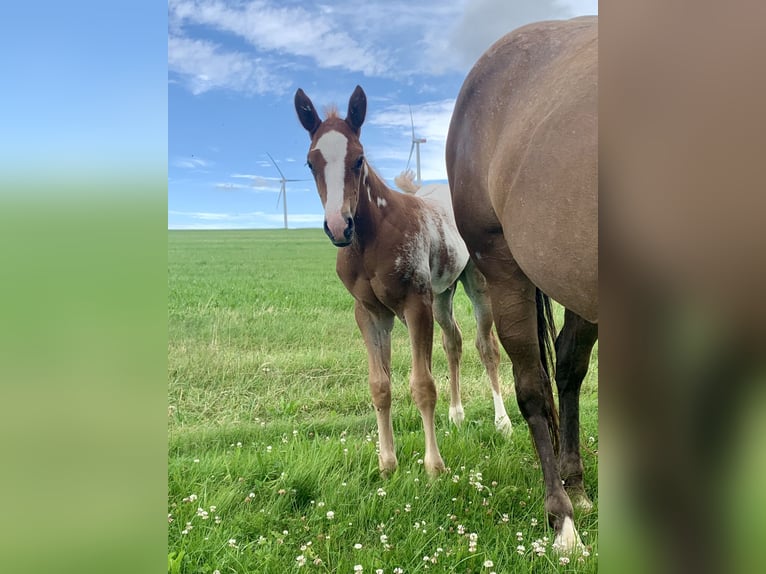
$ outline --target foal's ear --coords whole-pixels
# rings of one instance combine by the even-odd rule
[[[322,123],[314,106],[310,99],[300,87],[295,93],[294,102],[295,107],[299,120],[302,125],[309,133],[312,137]]]
[[[365,93],[361,87],[357,85],[349,100],[348,110],[347,115],[345,120],[355,133],[358,135],[365,118],[367,102]]]

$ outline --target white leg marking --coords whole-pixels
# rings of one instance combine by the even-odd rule
[[[559,553],[568,554],[575,552],[582,552],[584,546],[575,528],[573,520],[567,516],[564,520],[561,531],[556,534],[553,545],[553,549]]]
[[[508,438],[512,433],[512,425],[505,408],[502,396],[493,390],[493,398],[495,413],[495,422],[496,430]]]
[[[455,406],[450,406],[449,411],[449,420],[454,424],[459,427],[464,420],[464,410],[462,404],[459,404]]]

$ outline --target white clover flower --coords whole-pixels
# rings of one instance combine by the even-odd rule
[[[485,562],[484,560],[483,566],[486,568],[491,568],[495,565],[494,564],[492,560],[486,560]]]
[[[567,556],[561,556],[559,559],[559,564],[564,565],[569,564],[570,560]]]
[[[363,570],[363,566],[360,564],[354,566],[354,572],[362,572]]]
[[[386,492],[383,488],[378,488],[377,491],[377,495],[381,497],[385,497],[387,493]]]
[[[335,515],[334,511],[328,511],[326,514],[326,516],[328,520],[332,520],[333,519]]]
[[[521,555],[523,555],[525,552],[525,546],[523,545],[518,545],[516,548],[517,553]]]
[[[301,567],[305,565],[306,563],[306,558],[305,556],[301,554],[302,555],[297,556],[295,560],[296,560],[298,566]]]
[[[354,549],[358,550],[362,549],[363,545],[361,543],[357,543],[353,545]]]
[[[403,568],[397,567],[393,569],[393,574],[403,574],[404,572]]]

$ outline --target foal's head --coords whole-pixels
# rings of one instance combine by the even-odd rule
[[[359,139],[360,131],[366,115],[366,96],[361,87],[357,86],[350,98],[346,119],[341,119],[333,111],[322,121],[309,97],[299,88],[295,95],[295,108],[301,123],[311,136],[311,145],[309,150],[307,163],[314,177],[319,194],[325,210],[324,230],[334,244],[341,247],[351,244],[354,232],[354,218],[359,198],[360,180],[365,169],[365,160],[362,146]]]

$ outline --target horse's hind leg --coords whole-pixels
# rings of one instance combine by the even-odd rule
[[[575,527],[573,507],[561,481],[551,435],[558,437],[558,421],[550,382],[543,367],[537,329],[538,319],[536,301],[536,288],[523,272],[511,255],[502,235],[496,235],[483,242],[478,267],[486,277],[498,336],[503,347],[511,359],[514,374],[517,402],[521,412],[529,427],[542,469],[545,486],[545,507],[549,523],[555,529],[554,547],[568,552],[583,546]]]
[[[492,328],[493,324],[492,310],[486,280],[473,262],[470,259],[460,278],[466,292],[472,304],[477,326],[476,348],[492,385],[495,416],[494,422],[497,430],[508,437],[512,432],[512,426],[504,405],[498,371],[498,367],[500,360],[499,347]]]
[[[598,335],[598,327],[566,309],[564,325],[555,342],[557,360],[556,367],[556,379],[559,397],[560,419],[560,450],[559,461],[561,478],[573,504],[585,510],[589,510],[593,507],[585,491],[583,481],[583,468],[580,451],[579,402],[581,384],[588,370],[591,352]]]
[[[448,359],[450,383],[450,397],[449,420],[459,427],[464,419],[464,412],[461,400],[459,379],[460,363],[462,351],[462,335],[453,315],[453,299],[456,288],[456,283],[449,288],[434,297],[433,308],[434,315],[442,331],[442,343]]]
[[[381,309],[378,313],[366,308],[357,300],[355,306],[355,317],[367,348],[369,373],[369,385],[373,403],[375,408],[379,435],[379,469],[383,474],[387,474],[395,470],[397,466],[391,418],[391,388],[390,373],[391,351],[391,336],[394,320],[394,316],[390,311]]]

